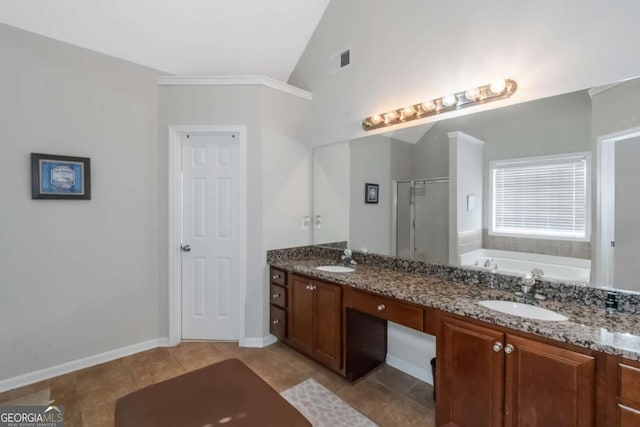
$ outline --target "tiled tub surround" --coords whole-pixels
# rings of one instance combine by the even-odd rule
[[[513,291],[519,288],[519,278],[467,269],[408,261],[391,257],[353,253],[358,265],[353,273],[329,273],[316,270],[316,266],[337,264],[340,252],[329,248],[302,247],[268,252],[268,263],[284,270],[360,289],[498,325],[509,328],[635,360],[640,360],[640,318],[637,313],[638,294],[620,294],[620,302],[624,301],[626,313],[607,314],[602,306],[604,290],[577,285],[542,282],[539,291],[548,297],[547,301],[537,303],[541,306],[559,312],[569,317],[569,321],[561,322],[538,321],[505,314],[485,308],[477,304],[480,300],[519,300]]]
[[[482,229],[482,247],[486,249],[492,249],[531,253],[561,256],[573,258],[591,259],[591,242],[570,241],[562,240],[539,239],[494,235],[489,234],[487,229]]]

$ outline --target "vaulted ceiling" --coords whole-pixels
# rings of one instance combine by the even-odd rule
[[[76,0],[0,0],[0,22],[55,39],[151,67],[167,73],[183,75],[264,75],[287,82],[330,0]]]

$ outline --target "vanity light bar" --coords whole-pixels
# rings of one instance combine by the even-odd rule
[[[402,108],[371,116],[363,120],[362,127],[366,130],[371,130],[383,127],[392,126],[401,123],[476,105],[507,98],[513,95],[517,89],[517,83],[513,80],[507,79],[505,80],[497,80],[489,84],[473,88],[460,92],[427,101]]]

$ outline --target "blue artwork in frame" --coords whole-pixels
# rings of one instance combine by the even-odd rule
[[[32,183],[32,199],[76,199],[91,200],[90,172],[90,158],[31,153]]]

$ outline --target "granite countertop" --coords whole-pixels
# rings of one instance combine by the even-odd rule
[[[467,285],[414,273],[409,273],[375,266],[359,265],[355,266],[356,271],[348,273],[331,273],[318,270],[314,268],[321,265],[337,265],[335,259],[315,259],[292,259],[270,262],[272,266],[288,271],[340,284],[424,306],[433,308],[516,330],[635,360],[640,360],[640,316],[632,314],[607,314],[602,308],[550,301],[536,302],[536,305],[555,311],[567,316],[570,320],[561,322],[534,320],[506,314],[483,307],[477,304],[480,300],[494,300],[521,301],[514,293],[495,289],[481,285]]]

